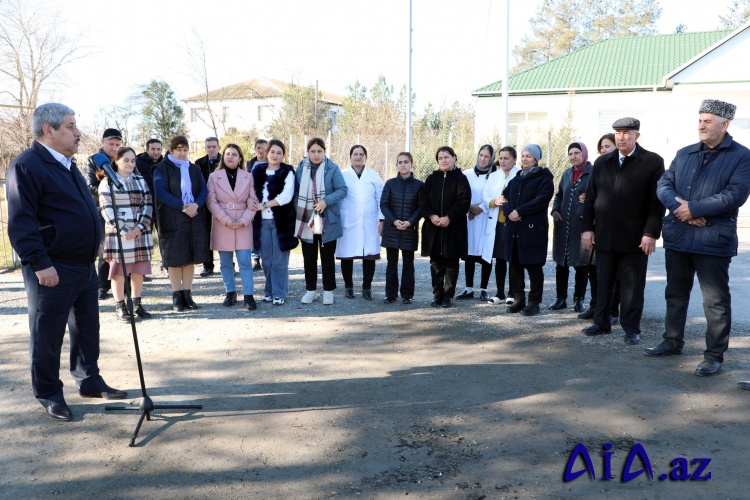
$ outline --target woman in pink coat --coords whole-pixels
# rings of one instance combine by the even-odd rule
[[[218,252],[220,259],[220,269],[226,292],[223,306],[230,307],[237,302],[236,286],[234,276],[233,257],[236,253],[241,278],[245,305],[251,311],[257,308],[253,295],[254,290],[251,254],[253,247],[253,232],[252,221],[256,213],[250,209],[257,200],[255,194],[252,175],[241,167],[245,164],[244,156],[240,147],[235,144],[227,144],[223,150],[220,165],[209,177],[207,206],[213,217],[211,229],[210,248]]]

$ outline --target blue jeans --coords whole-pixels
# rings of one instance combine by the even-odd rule
[[[261,252],[262,265],[265,277],[265,284],[264,295],[276,298],[286,298],[288,293],[288,270],[290,251],[281,251],[279,247],[278,238],[275,220],[271,219],[263,219],[261,225]]]
[[[236,254],[242,283],[243,295],[253,295],[254,291],[253,274],[250,253],[250,249],[227,251],[219,251],[221,276],[227,293],[236,292],[233,263],[233,254]]]
[[[706,321],[706,348],[703,359],[723,362],[723,354],[728,348],[731,325],[731,298],[729,286],[729,265],[732,258],[686,253],[665,249],[667,281],[665,296],[667,307],[665,319],[665,331],[663,338],[679,349],[684,345],[684,333],[690,296],[696,273],[701,290]]]

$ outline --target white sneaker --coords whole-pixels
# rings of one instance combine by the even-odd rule
[[[309,304],[320,297],[320,294],[315,291],[307,291],[303,296],[300,301],[305,304]]]
[[[334,302],[333,292],[331,291],[324,291],[323,293],[323,297],[322,304],[325,305],[332,305]]]
[[[514,298],[510,297],[507,297],[505,301],[506,305],[511,305],[515,303],[515,302]]]
[[[263,299],[262,300],[263,302],[268,303],[272,302],[273,298],[271,295],[264,295]]]
[[[496,296],[493,296],[488,302],[489,304],[498,305],[504,302],[503,300]]]
[[[285,304],[285,298],[281,298],[277,297],[273,299],[273,305],[281,305]]]

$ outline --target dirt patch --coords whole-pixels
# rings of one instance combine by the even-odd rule
[[[256,312],[221,306],[223,291],[219,277],[197,278],[193,294],[202,308],[192,313],[172,313],[166,276],[160,275],[146,285],[144,303],[156,318],[138,323],[147,386],[155,403],[202,403],[203,411],[155,412],[151,422],[144,422],[135,449],[127,446],[138,415],[104,411],[105,403],[79,397],[67,372],[62,376],[75,421],[61,424],[48,418],[31,394],[28,364],[28,330],[21,273],[0,274],[2,424],[5,436],[0,464],[0,498],[117,498],[395,498],[665,498],[744,497],[747,488],[746,463],[750,409],[750,393],[736,389],[736,381],[750,379],[750,324],[743,309],[748,264],[742,255],[731,263],[736,314],[730,348],[720,375],[702,380],[691,373],[702,358],[704,328],[698,291],[693,294],[685,355],[663,359],[645,358],[643,349],[659,342],[663,324],[663,252],[651,258],[641,347],[625,346],[621,331],[590,339],[579,332],[585,324],[569,310],[528,318],[504,313],[505,307],[464,300],[447,310],[429,308],[429,263],[417,258],[417,294],[413,305],[381,303],[385,263],[378,263],[374,301],[346,300],[340,287],[333,306],[299,304],[304,285],[300,257],[293,255],[289,301],[282,307],[260,303]],[[112,300],[101,302],[103,376],[111,385],[127,390],[136,402],[140,392],[129,326],[116,322]],[[711,457],[708,481],[659,480],[677,458]],[[562,477],[572,450],[583,442],[594,465],[595,481],[585,475],[566,483]],[[638,443],[646,451],[654,473],[622,482],[627,456]],[[602,480],[605,444],[610,442],[613,480]],[[553,301],[554,266],[546,266],[545,301]],[[262,291],[262,277],[256,272],[256,292]],[[573,469],[584,467],[580,458]]]

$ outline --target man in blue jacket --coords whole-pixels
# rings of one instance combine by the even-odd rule
[[[73,158],[78,149],[81,135],[77,127],[73,110],[63,104],[47,103],[37,108],[33,114],[32,127],[35,140],[32,146],[14,159],[7,172],[8,232],[12,246],[21,258],[23,276],[27,295],[30,333],[31,378],[34,394],[53,419],[69,420],[73,417],[63,395],[63,384],[59,377],[60,359],[66,325],[70,331],[70,371],[77,385],[81,396],[112,399],[124,399],[128,393],[109,387],[99,374],[99,315],[97,295],[98,281],[94,261],[101,252],[102,230],[97,209],[86,183]]]
[[[681,355],[684,343],[684,332],[690,295],[696,272],[701,289],[707,325],[704,358],[695,371],[696,376],[709,376],[718,373],[728,344],[731,327],[731,299],[729,287],[729,265],[738,248],[737,225],[738,210],[746,201],[750,192],[750,150],[734,141],[727,131],[730,122],[734,117],[736,106],[719,100],[708,99],[702,102],[699,109],[699,142],[678,151],[670,167],[658,182],[657,195],[669,212],[663,224],[663,234],[667,275],[665,331],[662,343],[645,351],[648,356]]]

